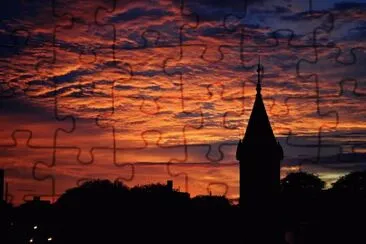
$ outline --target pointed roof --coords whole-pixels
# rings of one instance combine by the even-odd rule
[[[243,143],[248,144],[252,144],[256,145],[260,144],[264,145],[273,144],[277,144],[277,142],[272,129],[263,101],[261,93],[261,73],[263,73],[263,68],[259,62],[257,72],[258,73],[257,92],[256,97],[250,117],[243,141]]]

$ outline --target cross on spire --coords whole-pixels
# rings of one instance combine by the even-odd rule
[[[258,94],[260,94],[261,90],[261,75],[263,75],[264,69],[260,62],[260,55],[259,57],[257,69],[257,77],[258,75],[257,85],[256,89]]]

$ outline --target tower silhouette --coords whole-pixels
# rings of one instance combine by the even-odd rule
[[[282,243],[282,237],[279,225],[279,210],[280,176],[280,163],[283,158],[283,151],[281,146],[275,137],[264,105],[261,93],[261,85],[263,72],[263,68],[259,61],[257,70],[258,76],[257,86],[256,89],[257,93],[246,131],[243,139],[239,141],[237,148],[236,157],[240,164],[240,198],[239,202],[242,212],[246,230],[245,243],[269,243],[273,244]]]

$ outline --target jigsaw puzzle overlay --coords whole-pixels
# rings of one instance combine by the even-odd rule
[[[292,171],[304,170],[316,173],[330,182],[350,170],[364,168],[366,147],[366,113],[363,105],[366,99],[365,64],[365,4],[360,2],[296,0],[257,1],[253,0],[239,1],[185,1],[56,0],[18,1],[1,4],[0,47],[0,167],[5,169],[9,190],[7,199],[16,204],[37,195],[54,200],[67,189],[89,179],[104,178],[121,180],[129,185],[162,182],[172,179],[181,191],[188,191],[191,195],[208,194],[226,195],[230,200],[239,198],[239,173],[235,153],[238,141],[243,137],[254,101],[257,78],[256,69],[259,58],[264,70],[262,93],[267,112],[276,136],[284,148],[285,158],[282,164],[282,175]]]

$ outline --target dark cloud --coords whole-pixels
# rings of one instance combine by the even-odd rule
[[[134,89],[134,86],[130,85],[116,85],[115,88],[117,90],[122,90],[120,91],[127,90],[125,91],[130,90]]]
[[[363,23],[362,26],[357,27],[349,30],[348,31],[347,35],[344,36],[344,40],[352,40],[365,41],[366,39],[366,23]]]
[[[269,0],[229,0],[225,1],[219,0],[199,0],[194,2],[196,3],[217,8],[231,8],[237,11],[244,9],[245,5],[256,4],[262,4]]]
[[[282,14],[286,13],[290,13],[291,11],[289,8],[281,6],[275,6],[275,13]]]
[[[85,75],[92,74],[95,72],[92,70],[79,69],[77,70],[70,71],[70,72],[63,75],[58,76],[54,76],[53,78],[53,82],[54,82],[57,84],[62,84],[66,82],[72,82]]]
[[[5,116],[5,115],[9,116],[14,115],[22,115],[25,117],[36,118],[42,120],[41,118],[47,119],[51,116],[53,115],[53,111],[38,104],[34,103],[29,99],[20,99],[20,97],[13,97],[6,99],[7,98],[2,98],[0,102],[0,107],[1,115]]]
[[[352,2],[343,2],[339,3],[335,3],[334,5],[334,9],[337,10],[345,10],[354,9],[358,9],[358,10],[366,8],[366,3]]]
[[[161,75],[164,75],[164,73],[163,69],[158,69],[160,70],[152,70],[138,71],[134,71],[133,74],[135,75],[147,77],[153,77]]]
[[[133,20],[140,19],[141,17],[146,18],[154,19],[159,18],[166,16],[172,16],[175,14],[164,9],[151,9],[143,8],[139,7],[141,8],[135,8],[129,9],[126,11],[118,14],[112,17],[110,20],[113,23],[127,22]]]

